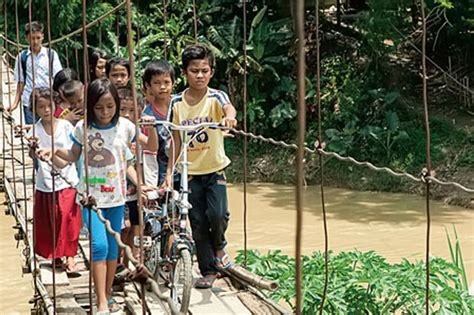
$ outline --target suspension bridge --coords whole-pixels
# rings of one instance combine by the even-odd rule
[[[12,116],[3,110],[11,105],[15,89],[7,60],[1,59],[1,90],[2,97],[0,107],[2,111],[1,125],[2,141],[0,169],[3,180],[2,185],[6,198],[6,213],[14,216],[17,223],[14,230],[16,239],[24,243],[23,253],[24,263],[22,267],[24,273],[31,273],[35,289],[35,294],[32,301],[37,313],[68,313],[83,314],[94,313],[88,254],[90,250],[88,239],[82,239],[76,260],[80,269],[79,276],[75,278],[68,278],[64,271],[53,270],[51,262],[35,255],[33,250],[35,240],[32,228],[33,212],[33,191],[34,181],[33,162],[27,155],[28,145],[18,112]],[[325,151],[321,127],[320,93],[319,82],[319,46],[318,48],[318,81],[317,88],[319,129],[316,144],[310,148],[305,146],[304,81],[305,64],[304,58],[303,11],[302,4],[299,0],[296,12],[296,27],[298,35],[298,115],[298,144],[289,144],[246,132],[246,107],[244,103],[244,119],[243,130],[231,130],[237,134],[297,150],[297,191],[296,202],[297,206],[296,245],[296,311],[300,313],[302,300],[301,267],[301,238],[303,167],[304,153],[319,154],[321,173],[321,196],[325,237],[325,283],[320,312],[322,313],[327,289],[328,275],[328,233],[324,198],[323,167],[322,160],[324,156],[329,156],[354,164],[417,182],[426,187],[427,234],[426,239],[426,314],[430,311],[429,298],[429,251],[430,229],[429,189],[431,184],[450,185],[469,193],[474,191],[457,183],[443,181],[434,177],[431,171],[429,144],[430,139],[426,90],[426,75],[423,76],[424,96],[424,109],[427,137],[427,168],[418,176],[395,171],[385,167],[378,167],[370,163],[358,161],[351,157],[344,157],[332,152]],[[267,298],[257,289],[258,285],[246,279],[230,273],[217,281],[213,289],[192,291],[189,314],[287,314],[291,312]],[[114,292],[116,300],[120,303],[125,313],[137,314],[144,313],[159,314],[178,313],[166,293],[167,289],[165,284],[147,278],[142,283],[128,282]],[[83,27],[58,41],[82,32],[84,40],[84,46],[87,47],[87,29],[93,27],[102,17],[86,25],[85,18],[85,1],[83,1]],[[127,1],[128,25],[128,33],[131,34],[130,11],[130,1]],[[193,0],[193,5],[195,33],[197,34],[196,4]],[[19,40],[12,41],[3,36],[4,40],[20,49]],[[132,87],[136,94],[133,73],[133,58],[130,57],[132,68]],[[125,6],[125,2],[112,10],[109,14],[114,13]],[[423,70],[426,74],[425,55],[425,47],[423,47]],[[87,73],[87,56],[84,52],[84,73]],[[131,56],[132,45],[129,38],[128,48]],[[50,47],[55,41],[48,38]],[[194,266],[194,277],[197,278],[197,270]],[[147,289],[140,288],[145,281]],[[243,151],[246,159],[246,145]],[[244,101],[246,98],[246,90],[244,90]],[[246,251],[246,239],[244,245]]]

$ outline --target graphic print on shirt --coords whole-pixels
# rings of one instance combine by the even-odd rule
[[[207,130],[197,130],[195,131],[191,131],[187,133],[188,139],[193,139],[189,144],[189,149],[190,151],[197,150],[204,150],[210,147],[202,146],[198,149],[195,149],[196,145],[203,144],[207,143],[209,139],[209,135]],[[195,117],[197,118],[183,120],[181,123],[182,126],[195,125],[197,125],[203,123],[208,123],[212,122],[212,118],[210,117]]]
[[[109,165],[113,165],[115,162],[115,158],[113,154],[108,149],[104,148],[104,140],[99,132],[94,135],[90,135],[88,138],[88,152],[89,166],[94,167],[104,167]]]

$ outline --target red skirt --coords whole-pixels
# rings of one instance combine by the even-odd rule
[[[59,258],[64,257],[74,257],[77,253],[80,229],[81,227],[81,214],[79,205],[75,204],[76,190],[73,188],[67,188],[56,192],[56,206],[54,210],[55,216],[55,227],[54,231],[56,236],[55,257]],[[34,216],[35,253],[43,257],[48,259],[53,257],[53,193],[49,193],[36,191],[35,195]]]

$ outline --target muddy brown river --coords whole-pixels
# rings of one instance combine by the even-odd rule
[[[361,251],[373,250],[385,257],[390,262],[397,262],[404,258],[411,260],[424,259],[425,239],[425,202],[423,197],[412,195],[353,191],[326,187],[326,199],[327,205],[330,249],[336,252],[357,249]],[[294,198],[294,187],[269,184],[250,184],[248,188],[248,247],[263,252],[273,249],[280,249],[287,254],[294,254],[296,216]],[[16,248],[11,227],[14,223],[13,218],[5,216],[1,208],[0,217],[0,308],[0,314],[29,314],[28,300],[32,297],[31,274],[21,277],[20,252]],[[456,227],[461,243],[465,263],[470,283],[474,280],[474,211],[458,207],[447,206],[442,203],[431,201],[432,217],[431,254],[450,259],[445,229],[452,231],[452,225]],[[304,193],[305,209],[303,219],[303,253],[307,254],[323,248],[323,236],[319,186],[309,186]],[[236,250],[243,248],[243,185],[229,185],[229,199],[231,219],[227,235],[231,254],[235,256]]]
[[[332,188],[325,188],[325,195],[329,234],[329,248],[336,252],[357,249],[361,251],[373,250],[386,258],[390,263],[399,262],[403,257],[412,260],[424,260],[426,226],[424,197],[406,194],[363,192]],[[296,216],[294,187],[269,184],[250,184],[248,188],[247,200],[248,208],[248,247],[264,252],[273,249],[280,249],[286,254],[294,255],[295,246],[295,230]],[[468,274],[469,283],[474,282],[474,211],[458,207],[447,206],[439,202],[431,201],[432,217],[431,242],[431,255],[440,256],[450,260],[449,250],[445,232],[445,228],[451,231],[454,224],[460,239],[464,261]],[[303,238],[303,254],[308,254],[323,249],[323,229],[319,186],[309,186],[304,193]],[[229,201],[231,208],[231,222],[228,232],[229,247],[232,253],[243,247],[243,186],[234,184],[229,190]]]

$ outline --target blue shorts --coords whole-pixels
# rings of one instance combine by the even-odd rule
[[[92,216],[91,228],[92,232],[91,234],[92,238],[92,261],[94,262],[108,260],[106,261],[117,260],[119,251],[117,242],[113,236],[106,231],[106,227],[99,219],[96,211],[92,210],[91,212]],[[124,211],[124,205],[115,207],[107,208],[101,208],[102,213],[105,218],[111,222],[112,229],[120,234]],[[83,221],[85,226],[89,229],[89,208],[83,208]]]

